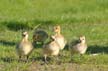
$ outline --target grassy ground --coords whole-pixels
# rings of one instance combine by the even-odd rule
[[[48,64],[49,65],[43,64],[41,47],[39,48],[35,48],[32,54],[31,55],[28,63],[20,62],[18,62],[18,57],[15,51],[15,46],[18,41],[20,41],[21,37],[21,31],[10,31],[6,30],[4,33],[4,31],[0,33],[0,59],[1,71],[3,70],[6,71],[13,71],[17,69],[19,71],[31,71],[38,70],[42,71],[47,70],[49,71],[53,69],[55,71],[71,71],[69,70],[78,71],[80,70],[85,71],[83,70],[90,71],[102,71],[107,71],[108,67],[108,54],[107,56],[108,50],[108,44],[107,46],[108,40],[105,38],[108,38],[107,33],[108,35],[108,33],[104,31],[107,31],[107,25],[103,23],[104,24],[83,24],[85,23],[79,25],[77,24],[71,24],[71,25],[69,28],[67,24],[65,24],[61,25],[63,31],[62,32],[68,41],[70,41],[75,38],[81,34],[85,35],[87,39],[88,47],[87,53],[83,56],[82,57],[77,55],[75,55],[72,59],[72,61],[70,61],[70,53],[68,49],[62,50],[64,51],[60,53],[63,55],[59,57],[59,61],[53,60],[55,59],[51,57],[51,59]],[[28,31],[30,35],[29,39],[32,41],[32,30],[30,30]],[[94,53],[98,53],[100,55],[94,56],[92,56],[90,55]],[[44,28],[50,33],[48,34],[53,34],[50,32],[52,31],[47,28]],[[50,26],[48,27],[52,28],[52,26]],[[66,30],[63,30],[64,29]]]
[[[44,0],[46,1],[40,0],[0,0],[0,71],[107,71],[108,69],[108,39],[107,41],[108,35],[107,29],[108,27],[108,1],[106,0],[89,0],[91,1],[85,0]],[[86,54],[81,57],[82,56],[75,55],[72,59],[72,61],[70,61],[70,53],[68,49],[68,48],[64,50],[60,53],[63,55],[59,57],[59,61],[55,61],[52,57],[48,64],[49,65],[44,64],[42,60],[41,47],[39,48],[35,48],[33,52],[30,56],[29,62],[25,63],[26,62],[18,62],[18,57],[15,51],[15,47],[18,42],[20,41],[21,37],[21,30],[24,29],[28,30],[28,31],[30,35],[29,39],[32,41],[32,36],[33,30],[31,30],[39,24],[41,24],[40,27],[44,29],[50,34],[52,34],[52,27],[56,24],[57,24],[61,25],[62,29],[62,33],[65,37],[67,39],[68,43],[73,39],[77,38],[80,35],[85,35],[87,40],[88,45],[88,49]],[[90,56],[95,53],[96,53],[100,54],[96,56]]]
[[[39,24],[53,24],[60,23],[58,24],[69,23],[98,23],[98,24],[102,22],[107,22],[108,15],[107,17],[108,11],[108,1],[106,0],[90,0],[88,3],[88,0],[57,0],[51,0],[53,1],[47,0],[46,1],[40,0],[15,0],[17,1],[11,0],[0,0],[0,24],[2,24],[2,26],[6,26],[7,28],[15,30],[17,24],[17,28],[34,28],[34,25]],[[22,26],[24,27],[21,27]]]

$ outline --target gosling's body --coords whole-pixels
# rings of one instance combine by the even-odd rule
[[[35,30],[35,32],[33,34],[33,42],[35,43],[36,42],[40,42],[44,43],[48,37],[47,31],[46,33],[44,30]]]
[[[27,32],[24,32],[23,35],[23,37],[20,43],[17,45],[16,50],[19,56],[19,58],[21,58],[25,56],[27,57],[28,60],[28,58],[30,53],[32,52],[33,48],[32,43],[28,40],[28,36]]]
[[[64,37],[61,33],[61,31],[60,26],[55,26],[54,29],[55,35],[54,35],[56,40],[60,47],[60,50],[63,50],[67,42]]]
[[[59,47],[60,47],[56,41],[55,42],[55,38],[52,37],[53,40],[48,43],[43,45],[43,53],[45,61],[48,61],[46,60],[47,56],[58,56],[59,52]]]
[[[85,40],[85,36],[81,36],[79,40],[76,42],[74,42],[70,44],[71,52],[72,54],[76,53],[81,54],[85,54],[85,53],[87,49],[87,45]]]

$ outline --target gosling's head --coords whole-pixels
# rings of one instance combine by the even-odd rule
[[[28,39],[28,32],[24,31],[23,33],[22,31],[22,37],[27,37]]]
[[[55,26],[54,27],[54,31],[55,33],[59,33],[61,28],[60,27],[59,25]]]
[[[85,43],[86,41],[85,36],[80,36],[79,40],[80,40],[81,43]]]

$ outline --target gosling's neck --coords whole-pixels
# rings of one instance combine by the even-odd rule
[[[57,31],[55,35],[61,35],[61,32],[59,30],[58,33]]]
[[[24,41],[22,42],[28,41],[28,35],[25,35],[27,36],[23,37],[22,41]]]
[[[85,44],[87,42],[85,41],[81,41],[81,44]]]

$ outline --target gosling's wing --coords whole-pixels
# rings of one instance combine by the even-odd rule
[[[46,31],[42,30],[36,30],[34,33],[34,35],[38,35],[46,37],[48,37],[48,35]]]
[[[36,31],[33,35],[33,39],[36,39],[34,40],[45,42],[45,41],[48,37],[47,31],[46,33],[44,30],[36,30]]]
[[[78,45],[80,43],[79,40],[74,40],[72,41],[71,41],[70,45],[73,46]]]

